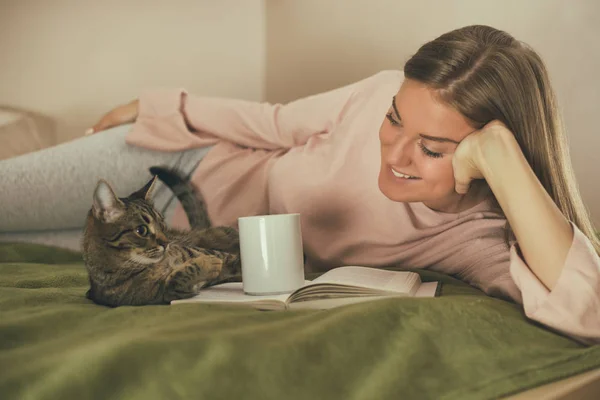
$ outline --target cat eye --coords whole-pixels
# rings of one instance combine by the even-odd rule
[[[149,232],[148,227],[144,225],[139,225],[135,230],[136,234],[137,234],[142,237],[143,237],[147,236]]]

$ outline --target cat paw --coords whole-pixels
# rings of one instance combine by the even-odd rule
[[[195,269],[197,281],[201,279],[207,281],[213,280],[219,277],[222,270],[223,265],[223,261],[219,258],[211,255],[203,255],[198,257],[192,261],[192,265]]]
[[[226,260],[225,264],[222,269],[223,269],[222,275],[227,277],[240,276],[241,274],[241,259],[240,255],[236,254],[231,254]]]

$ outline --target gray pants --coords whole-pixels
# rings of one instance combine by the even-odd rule
[[[164,152],[148,150],[126,144],[125,138],[132,125],[124,125],[87,137],[83,137],[51,148],[5,160],[0,161],[0,242],[23,242],[38,243],[79,250],[84,222],[92,203],[92,195],[99,178],[109,181],[118,197],[125,197],[143,186],[151,177],[148,168],[155,165],[166,165],[179,168],[187,174],[192,173],[209,148],[188,150],[183,152]],[[159,181],[154,192],[154,205],[169,219],[177,202],[172,192]]]

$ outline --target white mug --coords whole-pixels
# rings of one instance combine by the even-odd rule
[[[289,293],[301,287],[305,284],[303,249],[300,221],[300,214],[278,214],[274,215],[244,217],[238,218],[241,256],[243,289],[246,294],[253,295],[265,295]]]

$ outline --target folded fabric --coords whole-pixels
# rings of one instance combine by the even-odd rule
[[[88,285],[86,272],[79,254],[42,246],[4,243],[0,248],[0,390],[3,398],[99,398],[162,399],[167,398],[322,399],[477,399],[496,398],[600,367],[600,345],[587,347],[528,320],[519,305],[486,296],[478,290],[450,277],[420,270],[423,281],[441,280],[443,285],[441,297],[421,299],[410,298],[390,299],[320,311],[263,312],[244,307],[194,304],[109,308],[95,305],[84,297]]]

